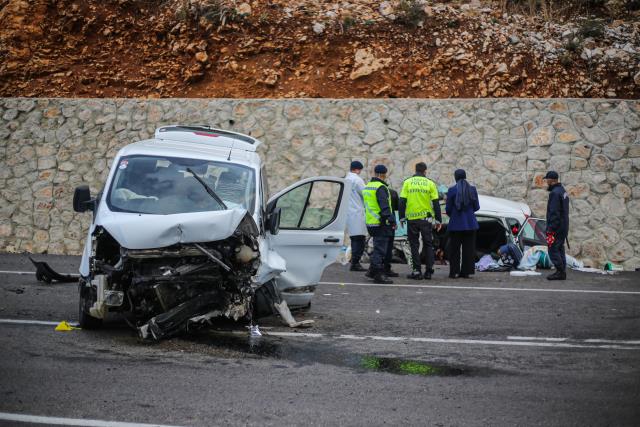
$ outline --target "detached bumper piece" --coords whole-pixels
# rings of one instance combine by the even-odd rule
[[[65,283],[77,282],[79,280],[79,276],[65,275],[58,273],[49,266],[46,262],[42,262],[36,261],[31,257],[29,255],[29,259],[33,264],[36,268],[36,279],[41,282],[50,283],[54,282]]]
[[[166,312],[151,318],[148,323],[138,328],[138,333],[141,338],[147,340],[159,340],[180,334],[187,331],[190,319],[210,311],[212,306],[219,302],[220,296],[219,292],[210,292],[183,303]]]

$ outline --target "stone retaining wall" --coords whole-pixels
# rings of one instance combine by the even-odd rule
[[[544,215],[547,195],[541,179],[546,169],[557,169],[572,198],[571,253],[597,266],[608,260],[640,268],[640,101],[585,100],[579,99],[553,100],[291,100],[169,99],[165,100],[107,99],[0,99],[0,250],[79,254],[91,215],[72,212],[71,203],[74,187],[87,182],[95,193],[101,188],[113,156],[121,146],[152,136],[155,128],[168,123],[206,124],[247,133],[261,139],[272,191],[299,179],[321,174],[342,176],[352,158],[362,160],[369,172],[377,162],[389,166],[391,183],[398,189],[404,177],[411,175],[415,162],[423,160],[429,165],[428,175],[440,184],[451,185],[454,168],[462,167],[481,193],[528,202],[536,215]]]

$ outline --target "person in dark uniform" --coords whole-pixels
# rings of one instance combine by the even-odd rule
[[[388,261],[387,255],[389,252],[389,247],[393,242],[396,226],[395,215],[392,209],[391,193],[388,185],[385,181],[387,172],[387,168],[383,165],[376,165],[374,171],[375,175],[362,191],[365,210],[365,220],[369,234],[373,240],[373,251],[370,257],[370,267],[365,276],[372,278],[375,283],[385,284],[389,284],[393,283],[385,273],[385,265]]]
[[[559,181],[559,176],[557,172],[553,171],[548,171],[544,178],[547,182],[549,194],[546,219],[547,225],[546,235],[549,256],[557,271],[547,277],[548,280],[566,280],[566,256],[564,246],[566,240],[568,236],[569,226],[569,198],[567,192]]]
[[[391,277],[399,277],[398,273],[392,270],[391,263],[393,258],[393,254],[395,237],[395,231],[397,228],[397,226],[394,230],[394,237],[388,241],[387,251],[386,253],[384,262],[385,274],[388,278]],[[389,190],[391,199],[391,208],[394,219],[396,218],[396,212],[398,212],[399,204],[399,196],[397,192],[389,186]]]

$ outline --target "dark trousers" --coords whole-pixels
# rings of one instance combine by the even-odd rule
[[[566,235],[557,235],[555,241],[552,245],[548,247],[548,253],[551,261],[557,270],[562,272],[566,272],[566,261],[565,246],[564,244],[566,239]]]
[[[423,251],[426,257],[426,268],[428,272],[433,268],[434,260],[432,224],[426,220],[421,219],[419,220],[407,220],[407,235],[411,251],[412,263],[413,271],[421,271],[421,255],[419,249],[420,241],[420,237],[422,237]]]
[[[393,236],[388,238],[387,247],[386,254],[385,252],[384,265],[385,271],[390,271],[391,269],[391,262],[393,254],[394,242],[394,238]]]
[[[372,236],[373,244],[373,250],[370,256],[370,270],[374,272],[383,272],[386,265],[390,265],[390,256],[391,252],[390,249],[393,245],[393,236]]]
[[[357,235],[353,236],[350,236],[351,246],[351,264],[353,265],[359,263],[362,256],[365,248],[366,236],[362,235]]]
[[[457,274],[468,275],[475,273],[474,257],[475,259],[475,252],[476,230],[469,230],[467,231],[449,231],[449,247],[450,277]]]

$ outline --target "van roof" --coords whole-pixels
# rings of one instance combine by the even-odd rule
[[[243,150],[255,152],[257,148],[262,142],[250,136],[235,132],[215,128],[205,125],[168,125],[156,129],[155,134],[155,139],[161,141],[169,140],[173,141],[194,143],[223,148]]]
[[[243,164],[255,168],[260,168],[261,161],[258,153],[251,151],[231,149],[216,145],[170,140],[161,141],[155,138],[126,145],[119,151],[118,156],[142,155],[153,156],[163,156],[174,157],[195,158],[219,161],[225,160],[230,162]]]

